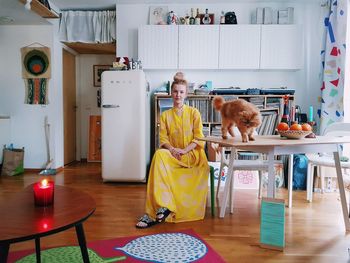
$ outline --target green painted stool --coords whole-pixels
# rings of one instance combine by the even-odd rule
[[[213,218],[215,215],[215,194],[214,177],[214,167],[212,166],[210,166],[210,187],[211,203],[211,214]]]

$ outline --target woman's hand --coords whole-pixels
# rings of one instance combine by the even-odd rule
[[[170,152],[176,159],[181,160],[181,156],[187,153],[184,149],[176,148],[174,147],[170,149]]]

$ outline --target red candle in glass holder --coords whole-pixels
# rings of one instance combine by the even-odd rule
[[[39,182],[34,184],[33,187],[35,205],[38,206],[48,206],[53,204],[54,196],[54,183],[45,179],[44,179]]]

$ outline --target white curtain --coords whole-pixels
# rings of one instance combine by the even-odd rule
[[[60,40],[66,42],[100,43],[110,43],[115,41],[116,37],[116,12],[107,10],[105,11],[62,11],[61,15],[60,26]]]

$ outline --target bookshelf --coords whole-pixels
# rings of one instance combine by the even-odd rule
[[[262,117],[262,125],[257,129],[258,135],[267,135],[274,134],[275,129],[282,116],[283,110],[283,98],[284,94],[278,95],[222,95],[226,101],[237,99],[237,98],[244,99],[256,105],[260,109]],[[186,104],[197,108],[201,114],[203,125],[203,132],[205,136],[211,135],[216,136],[221,136],[221,120],[220,113],[215,110],[212,105],[212,101],[215,95],[188,95],[188,96],[185,102]],[[159,147],[159,136],[160,116],[163,111],[172,108],[172,100],[170,95],[158,94],[154,94],[154,114],[153,118],[154,122],[153,131],[154,136],[152,153]],[[294,106],[294,95],[289,95],[289,107]]]

